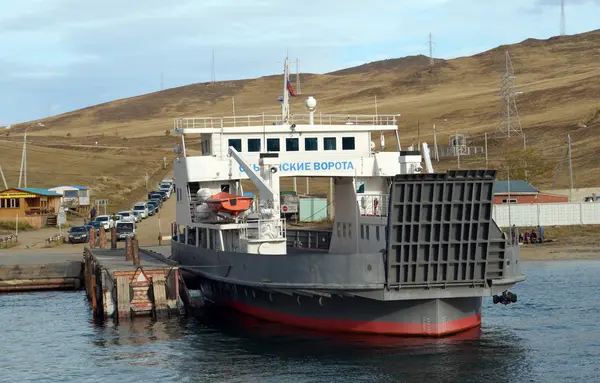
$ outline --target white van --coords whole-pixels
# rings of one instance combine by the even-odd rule
[[[135,223],[136,220],[134,215],[133,211],[121,211],[117,213],[117,214],[121,216],[121,218],[119,222],[130,222]]]
[[[149,214],[149,211],[147,203],[141,202],[139,202],[134,205],[133,210],[135,212],[139,212],[139,213],[143,219],[147,218]]]

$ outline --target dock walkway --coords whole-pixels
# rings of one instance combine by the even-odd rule
[[[88,248],[84,249],[84,284],[95,315],[103,318],[116,317],[120,319],[143,315],[159,316],[172,313],[183,308],[179,290],[185,289],[182,278],[180,278],[178,266],[161,261],[159,254],[139,249],[128,241],[126,248],[108,249]]]

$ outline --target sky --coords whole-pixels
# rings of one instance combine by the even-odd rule
[[[519,42],[529,37],[545,39],[560,33],[560,0],[213,0],[0,0],[0,125],[28,121],[118,99],[161,90],[161,84],[166,88],[211,80],[212,74],[212,52],[214,48],[216,81],[249,78],[282,73],[282,60],[288,51],[291,60],[299,59],[301,72],[322,73],[383,59],[428,53],[428,34],[433,33],[435,57],[452,58],[474,54],[500,45]],[[566,34],[580,33],[600,28],[600,0],[566,0]]]

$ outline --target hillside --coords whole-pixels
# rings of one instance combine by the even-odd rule
[[[448,145],[449,136],[458,132],[470,135],[470,145],[483,147],[483,133],[488,132],[489,166],[502,170],[500,176],[504,176],[506,164],[510,164],[512,179],[524,174],[526,162],[528,177],[539,186],[548,187],[553,184],[555,170],[564,157],[568,133],[573,141],[574,184],[578,187],[597,186],[596,173],[600,167],[598,131],[600,127],[600,65],[596,62],[600,52],[600,30],[583,34],[542,40],[528,39],[518,44],[503,46],[469,57],[437,61],[431,68],[425,56],[386,60],[321,75],[313,74],[301,75],[303,96],[292,99],[292,111],[305,111],[302,106],[305,96],[312,95],[318,100],[320,113],[374,113],[374,96],[378,96],[378,113],[402,113],[399,130],[403,145],[424,141],[432,143],[432,124],[436,123],[438,144]],[[108,177],[111,183],[126,184],[135,180],[139,190],[139,179],[145,171],[159,172],[163,156],[171,157],[176,138],[165,135],[176,117],[231,115],[231,97],[235,96],[236,115],[280,112],[276,97],[280,94],[282,77],[278,75],[237,81],[195,84],[102,104],[43,120],[44,128],[31,129],[28,134],[29,150],[29,186],[47,186],[59,183],[81,183],[94,186],[100,196],[107,192],[98,186],[105,182],[99,177]],[[518,103],[522,126],[527,139],[528,154],[523,156],[523,140],[518,137],[510,140],[494,138],[500,118],[499,86],[507,49],[511,54],[518,89],[523,92]],[[10,136],[0,138],[4,169],[11,182],[17,182],[23,126],[12,127]],[[485,167],[484,155],[461,157],[461,167]],[[434,164],[441,170],[458,165],[455,157]],[[563,167],[556,188],[568,187],[567,167]],[[123,202],[136,197],[124,192]]]

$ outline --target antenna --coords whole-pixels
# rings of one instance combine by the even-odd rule
[[[500,95],[502,100],[501,105],[502,110],[501,114],[502,118],[498,128],[500,135],[509,137],[512,135],[522,135],[522,129],[519,117],[516,101],[516,96],[523,93],[515,90],[515,76],[510,55],[507,50],[505,53],[505,72],[501,78],[501,90]]]
[[[561,36],[565,36],[566,34],[566,26],[565,7],[565,0],[561,0],[561,10],[560,29],[560,34]]]
[[[212,59],[211,76],[211,83],[214,84],[215,82],[215,57],[214,46],[212,49]]]
[[[434,65],[433,48],[434,43],[433,38],[431,33],[429,33],[429,42],[428,40],[429,46],[429,65],[432,66]]]
[[[302,94],[301,89],[300,76],[299,65],[299,61],[297,57],[296,59],[296,93],[297,95],[301,95]]]

